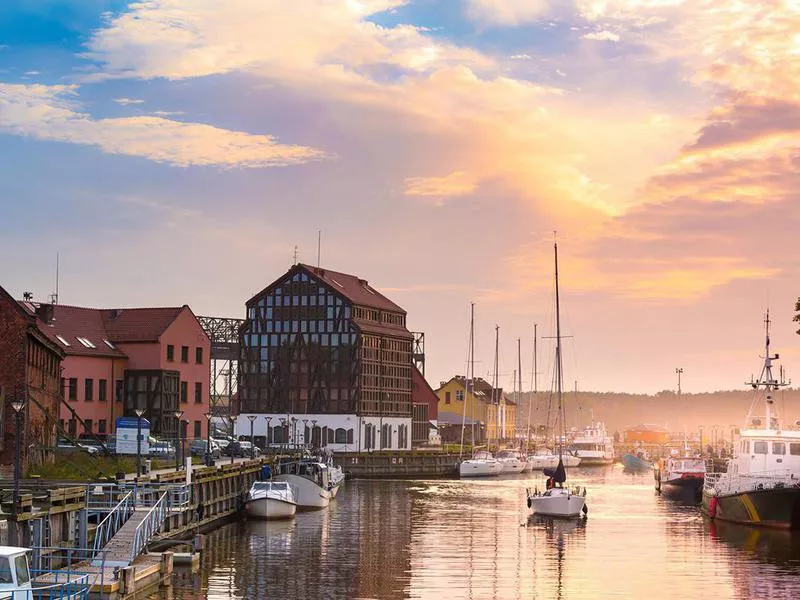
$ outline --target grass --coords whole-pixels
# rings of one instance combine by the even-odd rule
[[[71,480],[79,480],[116,479],[116,474],[120,472],[129,473],[136,473],[136,456],[92,456],[82,451],[68,451],[57,452],[55,461],[29,469],[24,477],[38,477],[44,479]],[[174,459],[152,459],[152,470],[174,467],[175,463]],[[143,457],[142,462],[143,468],[145,459]]]

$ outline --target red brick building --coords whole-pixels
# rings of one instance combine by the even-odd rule
[[[20,441],[23,467],[52,459],[56,436],[56,425],[59,413],[60,396],[59,383],[62,364],[65,354],[61,348],[39,330],[36,317],[25,310],[0,286],[0,429],[3,435],[0,444],[0,466],[9,473],[14,461],[16,435],[22,436]],[[17,429],[11,402],[22,399],[25,403],[22,413],[22,426]]]

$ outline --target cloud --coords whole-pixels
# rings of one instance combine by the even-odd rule
[[[474,21],[481,24],[501,26],[515,26],[536,21],[546,13],[550,7],[548,0],[467,0],[467,15]]]
[[[200,123],[185,123],[152,116],[94,119],[89,115],[78,111],[74,104],[77,94],[76,86],[59,86],[0,84],[0,131],[29,137],[95,146],[108,153],[139,156],[177,166],[201,165],[227,167],[270,167],[303,163],[324,158],[324,152],[309,147],[281,144],[273,137],[223,129]]]
[[[599,41],[607,41],[616,42],[620,40],[620,36],[618,34],[605,30],[600,31],[588,33],[582,36],[583,40],[584,39]]]
[[[471,193],[477,188],[477,181],[468,174],[462,171],[456,171],[445,176],[439,177],[411,177],[405,179],[405,195],[410,196],[442,198],[445,197],[453,197],[466,195]]]
[[[114,102],[123,106],[126,106],[134,104],[140,104],[145,102],[141,99],[135,99],[122,97],[120,98],[114,98]]]

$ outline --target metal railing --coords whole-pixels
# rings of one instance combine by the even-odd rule
[[[93,550],[95,554],[105,546],[121,528],[133,513],[135,509],[135,493],[129,490],[100,523],[95,532],[95,536],[93,546]]]
[[[767,471],[749,474],[717,473],[706,473],[704,480],[704,491],[710,494],[720,494],[725,495],[753,491],[789,487],[800,487],[800,479],[790,470]]]
[[[183,483],[178,484],[174,483],[155,483],[137,484],[133,482],[127,482],[119,485],[121,489],[129,490],[134,493],[136,506],[145,507],[152,507],[157,503],[165,492],[169,494],[169,505],[172,510],[189,504],[190,498],[190,487]]]
[[[31,578],[30,587],[10,588],[5,588],[0,591],[0,597],[6,600],[88,600],[92,583],[90,574],[68,571],[58,573],[66,580],[51,582],[53,581],[41,582],[35,579],[43,575],[51,577],[52,573],[42,573],[35,571],[31,571]]]
[[[144,518],[137,526],[135,531],[130,560],[131,563],[142,551],[153,535],[158,532],[165,520],[169,511],[168,492],[164,492],[148,512]]]

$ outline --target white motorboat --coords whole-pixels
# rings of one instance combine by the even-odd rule
[[[486,451],[479,451],[474,453],[473,458],[462,461],[459,465],[459,475],[462,477],[481,477],[498,475],[503,472],[503,467],[502,463],[493,457],[492,454]]]
[[[273,479],[277,481],[284,481],[290,484],[293,488],[298,509],[303,510],[312,510],[325,508],[329,505],[332,495],[330,487],[329,473],[327,465],[313,460],[298,460],[300,461],[283,462],[277,463],[276,472]]]
[[[566,438],[566,429],[562,390],[563,384],[563,374],[561,344],[560,313],[557,244],[554,244],[555,272],[556,343],[556,378],[558,409],[558,419],[562,435],[558,437],[558,462],[555,469],[548,468],[544,469],[544,474],[548,477],[545,492],[527,490],[527,505],[534,514],[551,517],[574,518],[588,512],[585,499],[586,495],[586,489],[580,492],[579,488],[571,490],[564,486],[567,479],[564,462],[564,458],[569,456],[563,448],[563,443]]]
[[[266,519],[289,519],[295,516],[297,505],[294,492],[287,481],[255,481],[249,491],[245,506],[248,515],[255,518]]]
[[[498,453],[497,457],[497,461],[501,463],[502,469],[502,473],[521,473],[527,467],[527,460],[523,458],[520,452],[515,450],[503,450]]]
[[[614,458],[614,444],[613,437],[609,436],[604,423],[593,420],[590,425],[586,426],[581,434],[574,439],[572,443],[576,456],[580,458],[582,466],[596,466],[613,464]]]

